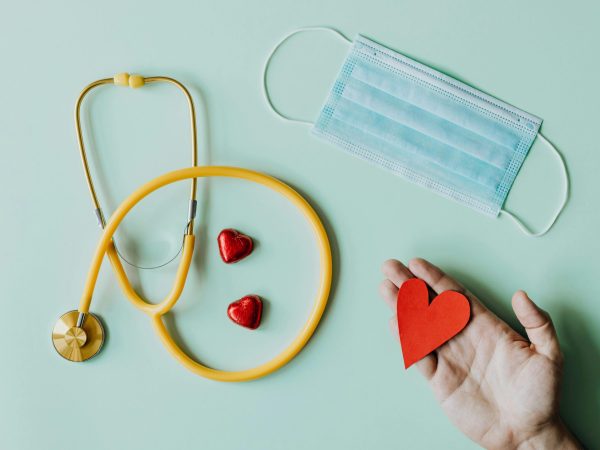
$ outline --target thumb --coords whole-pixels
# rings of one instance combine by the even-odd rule
[[[550,317],[547,312],[538,307],[529,297],[525,292],[520,290],[513,295],[512,302],[512,306],[517,318],[526,331],[528,337],[537,353],[541,354],[554,361],[559,362],[563,359],[559,346],[558,340],[554,326]]]

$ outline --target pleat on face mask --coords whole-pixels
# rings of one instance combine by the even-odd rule
[[[315,135],[330,142],[352,154],[393,172],[410,181],[493,217],[503,212],[511,217],[524,232],[533,236],[540,236],[549,230],[566,203],[568,184],[561,206],[549,224],[537,233],[532,232],[516,217],[502,208],[520,168],[537,135],[554,150],[565,168],[560,154],[539,132],[542,120],[480,91],[359,35],[353,42],[348,55],[312,130]],[[284,119],[309,123],[283,115],[274,106],[269,96],[266,80],[266,72],[273,52],[296,31],[285,38],[274,49],[265,65],[264,82],[265,95],[274,111]],[[328,28],[314,27],[308,29],[332,31],[345,39],[341,33]]]

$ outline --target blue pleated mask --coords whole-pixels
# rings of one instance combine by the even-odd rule
[[[539,134],[541,119],[471,87],[461,82],[359,35],[354,40],[348,55],[313,128],[313,134],[352,154],[388,170],[410,181],[492,217],[504,213],[513,219],[526,234],[540,237],[549,230],[564,207],[568,194],[568,179],[562,158],[554,146]],[[502,208],[520,168],[534,141],[538,136],[554,150],[562,165],[567,183],[562,204],[549,224],[539,232],[530,231],[516,216]],[[272,55],[285,40],[300,31],[319,29],[329,30],[346,39],[342,34],[329,28],[314,27],[295,31],[284,38],[274,49],[265,65],[264,90],[267,99],[274,111],[284,119],[307,123],[311,122],[294,119],[279,112],[270,99],[266,81],[266,72]]]

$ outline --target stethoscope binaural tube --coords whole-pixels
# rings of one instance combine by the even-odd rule
[[[198,163],[197,132],[195,110],[193,100],[187,88],[180,82],[170,77],[160,76],[144,77],[136,74],[120,73],[111,78],[106,78],[94,81],[85,87],[78,96],[75,107],[75,122],[78,145],[87,185],[89,190],[98,224],[103,229],[106,224],[104,215],[95,187],[89,166],[81,123],[81,107],[85,98],[89,92],[98,87],[105,85],[128,86],[132,88],[138,88],[150,83],[164,82],[176,86],[184,95],[188,105],[190,124],[192,153],[191,158],[191,165],[195,167]],[[196,212],[197,179],[191,179],[191,186],[186,234],[193,234],[193,223]],[[143,269],[161,267],[174,260],[177,255],[173,256],[166,262],[154,267],[141,267],[128,261],[121,255],[122,259],[132,266]],[[113,241],[114,253],[119,255]]]
[[[94,289],[104,256],[108,253],[123,291],[134,306],[149,315],[155,330],[167,350],[183,365],[196,374],[218,381],[246,381],[264,376],[278,369],[291,360],[303,347],[311,337],[319,322],[326,306],[331,284],[332,272],[332,262],[330,246],[326,231],[317,214],[303,197],[286,184],[265,174],[242,168],[217,166],[184,168],[165,174],[145,184],[124,200],[108,221],[96,249],[84,288],[78,311],[82,326],[88,316]],[[194,179],[201,177],[226,177],[243,179],[263,185],[283,195],[299,209],[312,227],[318,245],[320,256],[320,275],[318,293],[307,321],[291,344],[282,352],[270,361],[254,368],[240,371],[224,371],[207,367],[188,356],[177,344],[167,330],[161,317],[175,305],[183,289],[190,265],[194,243],[194,236],[190,234],[185,236],[184,249],[171,293],[161,302],[154,305],[146,302],[138,296],[132,288],[114,251],[111,247],[112,237],[121,222],[132,208],[147,195],[168,184],[187,179]],[[114,261],[119,262],[115,267]]]

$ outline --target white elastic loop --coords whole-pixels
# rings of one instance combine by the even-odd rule
[[[284,36],[273,48],[269,54],[263,67],[263,94],[269,105],[272,111],[282,119],[291,122],[313,125],[312,121],[292,117],[282,112],[274,105],[269,92],[267,82],[267,74],[272,59],[274,55],[284,42],[293,36],[299,33],[309,31],[326,31],[331,32],[348,43],[352,44],[352,41],[341,32],[331,27],[323,26],[307,26],[296,29]]]
[[[540,133],[538,133],[538,137],[550,147],[558,158],[561,164],[563,171],[563,175],[565,182],[565,187],[561,203],[559,207],[549,223],[540,231],[534,232],[525,225],[522,221],[509,211],[502,209],[500,212],[513,220],[520,230],[527,235],[533,237],[539,237],[545,235],[552,227],[564,209],[569,197],[570,183],[565,161],[562,155],[552,143]]]

